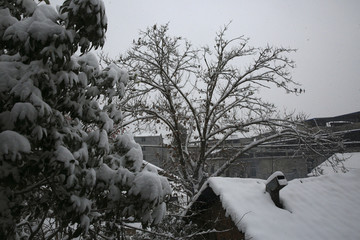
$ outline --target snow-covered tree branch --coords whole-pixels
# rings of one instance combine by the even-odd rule
[[[235,154],[211,176],[217,176],[221,174],[235,161],[245,153],[258,146],[277,139],[297,139],[299,145],[310,147],[315,151],[318,140],[326,140],[317,138],[321,132],[308,131],[303,123],[303,119],[292,114],[281,117],[274,105],[261,98],[261,89],[281,88],[285,93],[296,93],[299,84],[291,79],[290,70],[296,66],[288,56],[296,50],[290,48],[267,46],[260,48],[250,46],[248,39],[242,36],[228,40],[226,36],[228,24],[216,34],[214,46],[210,47],[206,46],[198,49],[194,48],[185,38],[169,36],[168,25],[161,26],[155,25],[141,32],[138,40],[134,40],[133,47],[115,63],[127,67],[133,74],[133,85],[143,93],[140,98],[129,93],[128,98],[133,99],[122,106],[132,121],[138,120],[139,125],[152,125],[155,129],[161,124],[169,131],[175,153],[177,174],[183,178],[187,187],[191,192],[196,193],[209,175],[206,168],[209,159],[229,137],[235,134],[239,136],[246,136],[250,134],[263,136],[255,141],[237,149]]]
[[[157,170],[150,167],[142,167],[143,158],[141,148],[130,136],[120,135],[113,139],[108,137],[114,129],[114,125],[122,120],[121,108],[112,103],[124,96],[129,79],[128,72],[111,63],[102,70],[99,66],[97,58],[89,52],[93,48],[102,47],[105,41],[105,34],[107,25],[104,4],[101,0],[66,0],[58,11],[43,1],[18,0],[16,1],[1,1],[0,6],[0,239],[73,239],[81,234],[89,236],[94,232],[106,237],[111,237],[119,232],[112,232],[113,223],[139,221],[145,226],[161,222],[166,210],[165,201],[171,190],[167,179],[158,175]],[[103,99],[105,104],[100,106],[97,99]]]

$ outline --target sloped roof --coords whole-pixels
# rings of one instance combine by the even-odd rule
[[[313,126],[325,126],[327,122],[334,121],[342,121],[359,122],[360,120],[360,111],[356,112],[341,115],[332,117],[325,117],[313,118],[305,121]]]
[[[209,179],[208,184],[216,194],[220,196],[223,207],[241,232],[245,232],[247,239],[257,240],[290,239],[294,240],[313,239],[321,240],[338,239],[360,239],[360,169],[351,169],[346,173],[332,174],[289,181],[288,185],[284,189],[280,191],[280,198],[284,205],[284,209],[277,208],[272,201],[270,195],[265,192],[265,188],[266,180],[255,179],[225,178],[218,177]],[[360,159],[360,154],[355,154],[356,157]]]

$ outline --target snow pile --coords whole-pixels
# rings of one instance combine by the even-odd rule
[[[219,197],[226,212],[237,226],[239,230],[246,233],[246,239],[260,240],[265,239],[269,240],[276,239],[290,239],[294,240],[299,239],[360,239],[360,232],[358,228],[360,221],[360,170],[355,168],[346,173],[332,174],[324,176],[301,179],[297,179],[290,181],[286,187],[280,191],[280,198],[284,206],[283,210],[274,205],[269,194],[265,192],[266,180],[231,178],[210,178],[208,184]],[[360,152],[352,155],[351,162],[359,162],[360,158]]]

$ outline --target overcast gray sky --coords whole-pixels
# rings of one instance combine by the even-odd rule
[[[108,22],[107,41],[103,50],[114,57],[130,48],[133,39],[137,39],[139,31],[155,24],[164,24],[169,22],[171,34],[184,37],[191,41],[195,46],[207,45],[212,46],[215,34],[221,26],[232,21],[227,37],[236,37],[242,35],[250,38],[250,44],[254,46],[263,46],[267,44],[295,48],[299,50],[291,56],[298,66],[293,71],[293,79],[302,84],[302,88],[306,88],[306,93],[299,96],[294,96],[277,91],[269,91],[263,96],[274,103],[281,109],[285,108],[289,110],[295,109],[300,112],[305,112],[311,117],[321,117],[339,115],[360,110],[360,0],[354,0],[221,0],[154,0],[133,0],[129,1],[111,0],[105,0]]]

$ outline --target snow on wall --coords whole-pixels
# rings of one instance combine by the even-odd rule
[[[260,240],[265,239],[269,240],[276,239],[319,239],[360,239],[359,225],[360,221],[360,169],[351,169],[349,172],[301,179],[295,179],[289,182],[287,187],[280,191],[280,198],[283,203],[285,209],[277,208],[272,201],[270,195],[265,192],[265,187],[266,181],[257,179],[223,178],[210,178],[208,184],[220,198],[223,206],[227,213],[237,226],[239,230],[246,233],[246,239]],[[360,161],[360,154],[354,154],[356,161]]]

